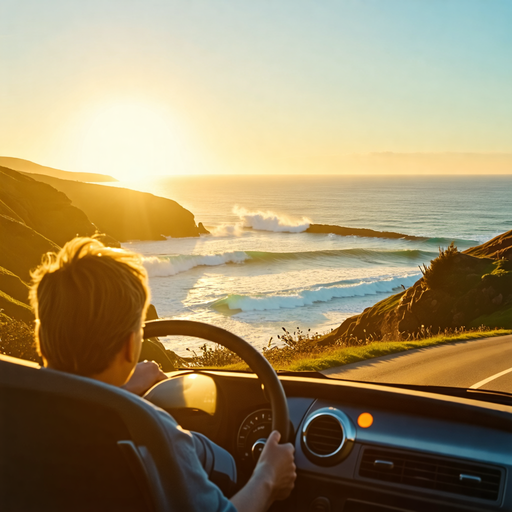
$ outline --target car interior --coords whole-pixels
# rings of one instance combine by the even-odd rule
[[[184,368],[167,374],[171,378],[156,385],[142,398],[100,382],[47,369],[26,361],[0,355],[0,509],[7,511],[108,511],[185,511],[189,507],[179,469],[173,459],[173,449],[153,404],[168,411],[183,428],[199,432],[227,450],[233,459],[225,460],[224,452],[212,455],[207,472],[229,497],[248,480],[267,437],[274,428],[294,445],[298,478],[290,498],[272,505],[274,511],[357,512],[475,511],[512,510],[512,398],[505,393],[422,386],[385,385],[332,379],[316,372],[275,372],[260,352],[235,335],[217,327],[190,321],[157,320],[146,323],[145,336],[189,335],[222,344],[244,359],[252,372]]]

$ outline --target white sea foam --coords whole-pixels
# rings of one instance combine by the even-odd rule
[[[221,237],[222,236],[240,236],[243,234],[243,230],[244,226],[243,222],[239,222],[234,224],[223,223],[217,226],[210,229],[210,235]]]
[[[260,231],[283,232],[303,232],[310,226],[311,221],[305,217],[299,219],[295,219],[282,215],[277,214],[271,211],[250,211],[236,205],[233,209],[233,213],[238,215],[244,227],[249,227]]]
[[[436,254],[418,250],[378,251],[355,248],[354,249],[292,252],[281,253],[258,251],[230,251],[205,255],[197,254],[187,254],[168,256],[149,256],[142,259],[150,277],[161,277],[172,276],[200,266],[217,266],[229,263],[241,264],[250,262],[255,264],[262,263],[268,265],[269,263],[284,264],[288,261],[334,258],[338,259],[347,258],[351,260],[365,258],[379,260],[388,259],[392,261],[401,262],[404,258],[407,262],[412,259],[427,260],[431,257],[435,257]]]
[[[150,277],[165,277],[175,275],[181,272],[185,272],[199,266],[216,266],[228,263],[235,263],[239,264],[251,258],[243,251],[235,251],[233,252],[227,252],[219,254],[201,255],[183,255],[160,257],[153,256],[144,258],[143,263]]]
[[[269,294],[254,296],[230,295],[224,299],[215,302],[212,306],[217,309],[224,307],[234,310],[240,310],[245,312],[284,309],[291,309],[304,306],[308,306],[318,302],[328,302],[336,298],[345,298],[372,295],[379,293],[389,293],[401,288],[401,284],[407,288],[419,279],[420,273],[406,276],[390,278],[376,281],[362,282],[357,284],[314,288],[301,291],[295,294]]]

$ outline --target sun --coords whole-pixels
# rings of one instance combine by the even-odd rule
[[[168,113],[168,109],[155,104],[133,101],[120,101],[98,107],[89,118],[81,142],[82,166],[92,171],[111,175],[123,181],[138,180],[151,176],[175,175],[188,173],[189,162],[182,132]]]

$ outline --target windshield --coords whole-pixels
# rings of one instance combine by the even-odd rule
[[[170,239],[159,242],[132,242],[126,246],[143,254],[150,277],[153,301],[160,316],[207,322],[232,331],[263,351],[275,368],[296,371],[321,371],[330,377],[365,381],[491,389],[510,391],[510,373],[482,382],[510,367],[510,336],[478,340],[511,332],[494,328],[507,327],[506,312],[511,306],[490,296],[486,310],[479,302],[487,287],[481,283],[491,278],[497,297],[501,279],[508,279],[508,264],[491,259],[482,259],[464,252],[491,239],[500,225],[505,232],[510,213],[510,177],[405,176],[365,177],[327,176],[167,178],[157,180],[154,188],[188,206],[211,233],[194,239]],[[163,344],[184,358],[180,366],[244,368],[232,354],[198,339],[163,339]],[[351,234],[341,232],[339,226],[350,227]],[[500,313],[505,323],[498,325]]]
[[[33,323],[25,285],[44,252],[62,247],[74,234],[91,235],[98,228],[109,242],[142,254],[157,314],[161,318],[197,320],[228,329],[261,350],[277,370],[322,372],[329,378],[512,391],[512,126],[511,1],[452,0],[448,2],[397,0],[280,2],[226,1],[127,2],[90,0],[84,10],[81,2],[9,2],[0,19],[2,79],[0,99],[2,148],[0,186],[9,222],[26,222],[26,242],[21,243],[13,226],[2,243],[2,314]],[[175,367],[246,368],[233,354],[201,340],[177,337],[160,339]],[[37,186],[16,172],[32,173]]]

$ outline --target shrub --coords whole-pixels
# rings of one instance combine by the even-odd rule
[[[223,346],[216,344],[212,347],[206,343],[200,347],[201,354],[197,355],[196,352],[187,348],[186,350],[194,354],[192,357],[186,359],[188,366],[197,367],[220,367],[243,362],[242,359],[233,352]]]
[[[351,349],[361,347],[374,346],[374,352],[381,342],[373,339],[371,335],[361,339],[352,336],[345,340],[338,340],[334,345],[324,346],[317,343],[324,336],[317,333],[311,334],[309,329],[306,333],[298,327],[292,334],[283,327],[284,334],[276,337],[285,344],[281,345],[273,345],[273,337],[269,341],[267,347],[263,347],[263,354],[274,368],[284,368],[309,358],[329,358],[333,353],[337,353],[341,349]],[[432,328],[423,326],[418,333],[400,333],[396,342],[401,343],[413,342],[426,341],[433,339],[444,338],[447,342],[454,338],[469,339],[476,334],[490,332],[489,328],[481,324],[478,328],[466,329],[465,327],[440,329],[437,333],[433,332]],[[200,348],[202,354],[198,355],[189,349],[195,356],[187,360],[190,367],[223,367],[243,362],[238,356],[224,347],[217,345],[212,347],[205,343]],[[382,342],[383,347],[387,344]]]
[[[455,257],[458,253],[458,250],[453,241],[452,241],[446,249],[439,248],[439,256],[430,262],[428,268],[425,264],[419,267],[423,275],[423,280],[429,289],[441,288],[445,282],[451,269]]]
[[[319,353],[323,350],[315,343],[320,337],[319,333],[311,334],[310,328],[305,332],[298,327],[292,334],[284,327],[282,327],[284,334],[276,336],[281,343],[280,345],[273,345],[273,337],[270,338],[267,347],[263,347],[263,354],[272,365],[279,365],[284,364],[297,357]]]

